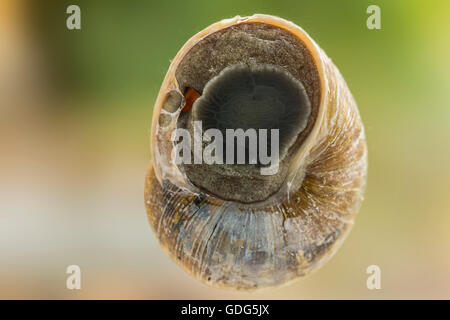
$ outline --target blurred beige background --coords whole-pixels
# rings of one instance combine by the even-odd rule
[[[144,299],[167,298],[335,299],[450,298],[450,80],[449,1],[331,1],[256,1],[141,1],[125,2],[89,1],[48,1],[0,0],[0,298],[62,298],[66,299],[127,298]],[[162,252],[148,224],[143,202],[143,182],[149,159],[149,136],[153,103],[170,60],[190,36],[219,19],[259,12],[281,16],[303,27],[329,55],[342,72],[358,103],[366,129],[369,148],[369,173],[366,197],[352,232],[334,258],[319,271],[288,286],[250,294],[208,288],[187,275]],[[74,2],[81,7],[82,31],[69,31],[66,27],[66,7]],[[66,290],[66,266],[78,264],[82,271],[82,291]],[[372,264],[380,265],[382,272],[382,290],[366,289],[366,267]],[[371,3],[381,7],[382,30],[366,29],[366,8]]]

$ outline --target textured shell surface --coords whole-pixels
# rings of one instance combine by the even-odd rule
[[[172,61],[161,87],[154,108],[151,135],[151,163],[145,180],[145,201],[149,223],[161,246],[171,258],[192,276],[211,286],[241,290],[251,290],[282,285],[318,269],[334,254],[350,230],[360,207],[364,190],[367,167],[367,151],[364,130],[355,101],[341,74],[324,52],[301,28],[290,22],[274,16],[256,14],[250,17],[238,17],[220,21],[208,27],[189,39]],[[244,64],[251,71],[271,68],[269,75],[277,73],[289,76],[305,94],[309,104],[301,131],[289,130],[285,154],[281,160],[279,173],[273,177],[253,177],[253,169],[246,167],[229,175],[230,169],[222,167],[206,168],[177,165],[174,160],[172,133],[178,127],[183,126],[187,128],[216,82],[226,78],[225,69]]]

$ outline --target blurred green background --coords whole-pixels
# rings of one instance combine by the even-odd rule
[[[174,298],[333,299],[450,298],[450,91],[450,42],[449,1],[379,0],[329,1],[263,1],[47,1],[1,0],[0,10],[0,298]],[[369,174],[365,199],[353,230],[333,259],[317,272],[288,286],[250,294],[208,288],[187,275],[162,252],[148,224],[143,202],[143,182],[149,159],[149,137],[153,104],[170,61],[189,37],[217,20],[255,13],[273,14],[292,21],[306,30],[340,69],[357,102],[365,125],[369,151]],[[78,264],[82,271],[82,291],[70,291],[65,288],[66,266]],[[66,27],[66,7],[77,3],[81,9],[81,30],[69,31]],[[365,269],[373,263],[381,267],[381,290],[367,290]],[[371,3],[381,7],[381,30],[368,30],[366,9]]]

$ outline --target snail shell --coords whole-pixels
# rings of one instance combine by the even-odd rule
[[[196,278],[211,286],[248,290],[280,285],[307,274],[323,265],[336,251],[350,230],[362,200],[367,166],[367,153],[363,126],[353,97],[338,70],[322,50],[301,28],[290,22],[277,17],[257,14],[250,17],[237,17],[217,22],[192,37],[181,49],[171,63],[154,106],[151,140],[152,161],[146,177],[145,200],[149,222],[162,248],[185,270]],[[293,115],[295,125],[285,130],[286,117],[279,119],[281,146],[279,171],[274,176],[263,176],[256,174],[255,165],[234,166],[178,165],[174,162],[172,133],[175,129],[181,127],[189,129],[196,118],[206,119],[202,109],[214,113],[221,103],[212,103],[225,90],[240,90],[240,78],[248,75],[254,79],[264,78],[274,86],[282,84],[281,91],[272,95],[286,97],[285,89],[298,97],[283,112],[302,109]],[[218,108],[216,117],[223,117]]]

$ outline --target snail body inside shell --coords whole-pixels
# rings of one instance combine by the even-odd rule
[[[251,17],[224,20],[212,25],[190,39],[173,60],[163,83],[155,105],[151,140],[152,162],[147,175],[145,197],[149,221],[161,245],[180,266],[199,280],[214,286],[248,290],[284,284],[319,267],[332,255],[350,229],[361,202],[366,172],[366,147],[363,127],[353,97],[339,72],[324,53],[302,29],[287,21],[272,16],[255,15]],[[213,149],[214,161],[203,161],[202,156]],[[180,150],[179,132],[183,133],[182,142],[193,147]],[[245,133],[242,141],[232,133]]]

